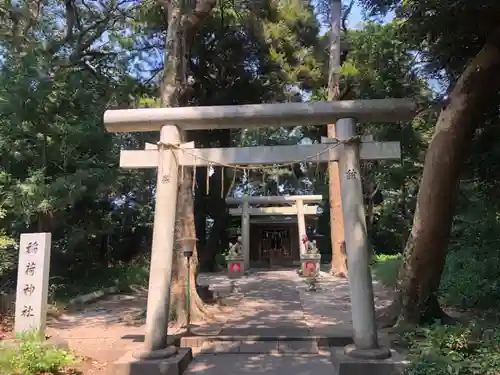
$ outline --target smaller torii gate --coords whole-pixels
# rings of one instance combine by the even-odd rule
[[[339,161],[345,234],[352,313],[354,350],[351,355],[365,356],[379,348],[375,318],[372,282],[369,266],[368,248],[359,159],[373,160],[400,159],[400,142],[360,142],[360,137],[356,137],[356,121],[379,122],[395,122],[413,119],[416,108],[415,102],[405,99],[380,99],[372,100],[220,106],[111,110],[104,112],[104,123],[109,132],[138,132],[161,131],[158,146],[136,151],[121,151],[120,166],[127,168],[158,168],[151,263],[146,320],[145,349],[153,357],[167,352],[167,338],[171,276],[175,234],[175,221],[178,186],[179,166],[238,165],[264,165],[302,161],[308,159],[316,162]],[[333,123],[337,122],[337,142],[326,144],[233,148],[215,148],[197,149],[191,144],[182,143],[181,136],[182,131],[234,128],[254,128],[274,126],[291,126]],[[378,354],[379,358],[390,355],[387,349]]]
[[[317,205],[310,206],[306,203],[317,203],[322,201],[322,195],[298,195],[296,196],[261,196],[255,197],[249,196],[245,196],[241,198],[231,197],[226,198],[226,204],[240,204],[240,207],[229,210],[229,214],[233,216],[241,216],[241,226],[242,246],[245,265],[245,269],[249,269],[250,257],[250,216],[255,215],[297,215],[298,236],[301,240],[306,234],[306,224],[305,215],[317,215]],[[283,204],[285,203],[292,204],[292,207],[270,207],[258,208],[250,207],[251,204]],[[299,240],[300,254],[305,253],[305,244]]]

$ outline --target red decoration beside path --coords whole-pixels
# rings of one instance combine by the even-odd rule
[[[316,263],[314,262],[306,262],[305,265],[306,269],[311,272],[314,272],[316,269]]]
[[[238,263],[235,263],[231,264],[231,271],[234,272],[240,272],[241,268],[240,264]]]

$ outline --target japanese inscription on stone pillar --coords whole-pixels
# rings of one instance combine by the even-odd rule
[[[19,255],[16,301],[15,328],[15,333],[30,332],[37,331],[44,332],[47,312],[47,304],[49,280],[50,256],[51,233],[31,233],[21,235]]]

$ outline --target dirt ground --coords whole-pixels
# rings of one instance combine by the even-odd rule
[[[78,370],[83,374],[105,374],[108,364],[118,359],[130,350],[138,349],[143,341],[144,328],[142,322],[138,322],[136,318],[141,311],[146,306],[147,298],[147,291],[139,291],[134,293],[109,296],[103,299],[77,309],[70,310],[57,316],[51,316],[48,321],[47,335],[64,340],[77,355],[81,356],[81,361],[78,366]]]
[[[147,291],[137,291],[133,293],[108,296],[93,303],[58,314],[49,314],[47,325],[47,336],[66,342],[74,353],[79,356],[80,360],[76,369],[78,374],[106,374],[106,368],[109,363],[116,360],[129,351],[140,347],[143,337],[144,328],[142,323],[137,321],[136,317],[146,305]],[[7,314],[0,318],[0,340],[12,338],[13,317]],[[176,331],[176,327],[172,327],[172,331]]]
[[[77,368],[80,374],[88,375],[93,374],[103,375],[108,373],[107,369],[109,364],[117,360],[128,352],[140,349],[144,339],[144,319],[137,319],[147,304],[147,291],[141,290],[132,293],[109,296],[90,304],[68,311],[57,316],[51,316],[48,321],[47,335],[55,338],[64,340],[75,353],[82,358]],[[173,336],[183,334],[185,328],[169,324],[169,334]],[[226,307],[219,311],[223,313],[229,312],[230,308]],[[205,322],[192,322],[201,325]]]

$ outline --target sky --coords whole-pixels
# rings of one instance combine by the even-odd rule
[[[350,28],[360,28],[360,26],[364,20],[363,17],[363,10],[359,5],[356,1],[350,13],[347,21],[349,29]],[[386,16],[381,19],[385,23],[391,21],[394,16],[393,12],[389,12]],[[321,34],[322,33],[326,32],[326,27],[323,26],[321,30]],[[345,0],[344,3],[346,2]]]

